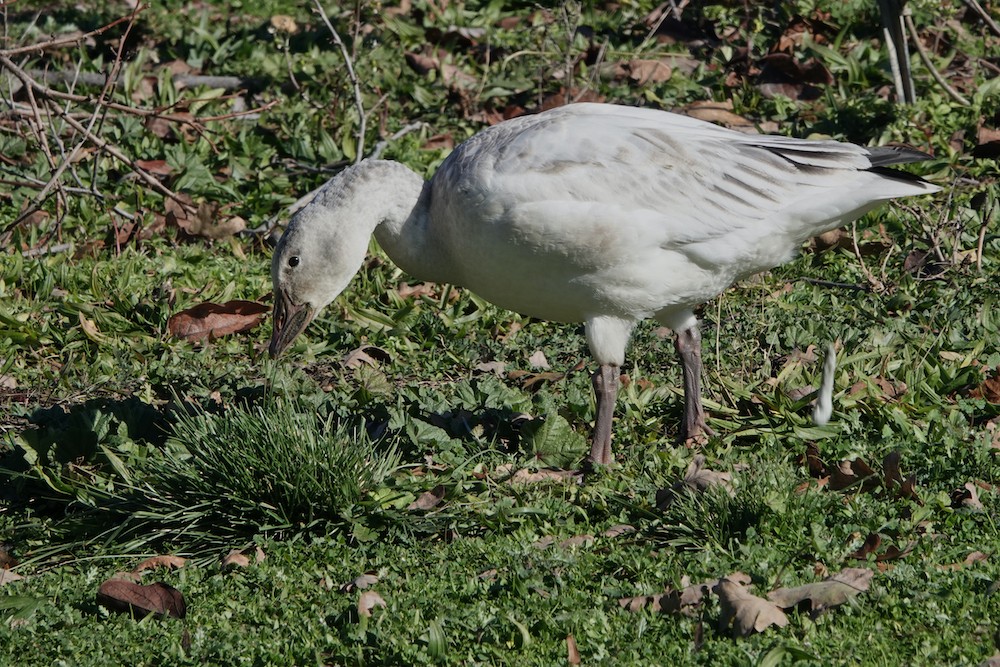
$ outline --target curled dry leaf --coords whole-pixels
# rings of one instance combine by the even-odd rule
[[[573,665],[577,665],[581,664],[581,658],[573,635],[569,634],[566,638],[568,664]]]
[[[884,484],[886,489],[896,497],[911,500],[918,505],[924,505],[915,491],[916,478],[914,474],[904,478],[901,472],[900,465],[901,454],[897,451],[893,451],[888,454],[883,461]]]
[[[139,574],[146,570],[158,568],[174,569],[184,567],[188,559],[176,556],[156,556],[146,559],[140,563],[132,570],[133,574]]]
[[[407,510],[427,510],[431,509],[439,504],[445,495],[445,487],[442,485],[437,485],[432,489],[423,493],[415,500],[407,506]]]
[[[475,366],[474,370],[483,373],[492,373],[503,379],[505,375],[505,363],[498,361],[492,361],[488,362],[483,362]]]
[[[391,356],[387,351],[372,345],[364,345],[353,350],[345,356],[342,362],[344,366],[350,369],[355,369],[365,365],[373,367],[377,367],[381,361],[383,363],[391,360]]]
[[[0,569],[0,587],[10,583],[24,579],[24,577],[8,569]]]
[[[851,461],[842,461],[829,468],[830,477],[829,486],[830,490],[842,490],[860,482],[860,490],[865,491],[870,491],[878,487],[878,480],[873,469],[862,459],[855,459]]]
[[[982,511],[984,508],[979,498],[976,484],[970,482],[966,482],[961,489],[957,489],[951,493],[951,506],[956,509],[961,508],[965,508],[977,512]]]
[[[369,588],[379,581],[379,577],[373,573],[365,573],[344,584],[340,588],[341,593],[349,593],[355,590],[363,590]]]
[[[711,470],[705,467],[706,456],[699,454],[694,457],[685,474],[683,481],[685,485],[698,491],[704,491],[713,486],[720,486],[731,494],[733,493],[732,480],[731,474]]]
[[[239,550],[232,550],[222,559],[221,564],[222,568],[240,567],[243,568],[249,567],[250,563],[249,557]]]
[[[167,324],[169,333],[175,337],[191,341],[212,340],[222,336],[247,331],[257,326],[270,308],[260,303],[242,300],[232,300],[220,305],[209,302],[202,303],[177,313],[170,317]]]
[[[859,568],[847,568],[821,582],[790,588],[780,588],[768,594],[768,598],[778,606],[785,609],[795,607],[806,600],[810,602],[811,613],[817,614],[827,609],[843,604],[860,593],[867,591],[874,573],[871,569]]]
[[[697,608],[701,605],[705,597],[721,580],[713,580],[692,586],[688,577],[684,576],[681,580],[682,588],[678,590],[668,589],[663,594],[619,598],[619,605],[630,612],[635,612],[648,607],[657,612],[664,613],[680,613],[690,616],[695,616]]]
[[[537,350],[531,354],[528,360],[529,365],[534,368],[547,369],[551,367],[544,354],[541,350]]]
[[[719,622],[719,631],[724,631],[732,624],[734,631],[743,636],[756,632],[762,632],[772,625],[783,627],[789,623],[788,618],[780,608],[770,601],[750,594],[743,586],[728,579],[721,579],[713,589],[720,599],[722,610]]]
[[[96,597],[98,603],[112,611],[120,613],[129,613],[137,617],[144,617],[151,614],[184,618],[186,614],[186,603],[180,591],[162,582],[158,582],[148,585],[143,585],[116,579],[110,579],[101,584]]]
[[[359,596],[358,605],[358,613],[364,617],[372,617],[372,610],[376,607],[387,607],[387,604],[380,594],[375,591],[365,591]]]

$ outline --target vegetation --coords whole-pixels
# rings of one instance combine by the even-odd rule
[[[613,3],[359,2],[339,9],[286,1],[193,3],[168,0],[130,13],[126,3],[99,2],[94,9],[22,0],[3,5],[0,222],[0,663],[9,664],[726,664],[980,664],[1000,649],[1000,492],[1000,333],[997,218],[998,34],[967,2],[909,2],[935,68],[970,104],[944,92],[914,55],[918,102],[897,105],[874,2],[706,3]],[[616,423],[617,464],[583,480],[567,472],[582,458],[593,413],[586,345],[578,327],[536,321],[503,311],[454,286],[414,283],[375,248],[351,287],[277,363],[267,359],[270,235],[296,200],[357,158],[377,153],[431,174],[452,147],[489,123],[577,99],[677,109],[746,129],[874,143],[905,142],[935,155],[913,169],[945,188],[940,195],[881,208],[854,228],[817,240],[789,265],[737,285],[703,309],[705,391],[715,436],[696,447],[678,443],[682,381],[666,334],[647,322],[633,338]],[[97,591],[119,571],[126,578],[162,618],[117,613]],[[829,342],[837,349],[833,419],[822,427],[811,423],[811,404]],[[732,598],[723,577],[759,599],[780,589],[823,583],[786,607]],[[187,614],[152,601],[154,580],[180,591]],[[846,594],[829,577],[856,576]]]

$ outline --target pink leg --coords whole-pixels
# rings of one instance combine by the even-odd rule
[[[592,440],[592,447],[589,459],[591,463],[606,465],[611,463],[612,459],[611,450],[612,426],[617,393],[619,386],[619,369],[617,365],[603,364],[591,379],[595,394],[597,413]]]
[[[702,370],[701,353],[701,336],[697,324],[676,334],[675,347],[682,365],[685,403],[684,418],[684,434],[687,439],[695,438],[705,435],[714,435],[714,431],[706,424],[704,411],[701,401],[701,374]]]

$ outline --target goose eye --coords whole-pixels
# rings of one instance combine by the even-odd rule
[[[288,262],[288,266],[293,267],[297,267],[300,263],[300,257],[298,256],[293,256],[289,258]]]

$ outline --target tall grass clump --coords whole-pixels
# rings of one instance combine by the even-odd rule
[[[400,466],[400,457],[395,442],[373,441],[362,428],[354,428],[318,416],[315,411],[277,398],[262,405],[236,406],[214,414],[199,407],[178,413],[166,441],[159,445],[129,442],[129,449],[142,448],[143,455],[129,458],[115,457],[116,466],[93,469],[89,476],[69,475],[38,465],[21,475],[46,484],[58,494],[48,497],[49,505],[64,503],[66,518],[58,522],[57,531],[86,543],[98,542],[119,553],[137,552],[164,545],[188,553],[226,545],[263,533],[280,538],[313,532],[330,533],[349,526],[359,514],[378,510],[378,503],[368,502]]]

